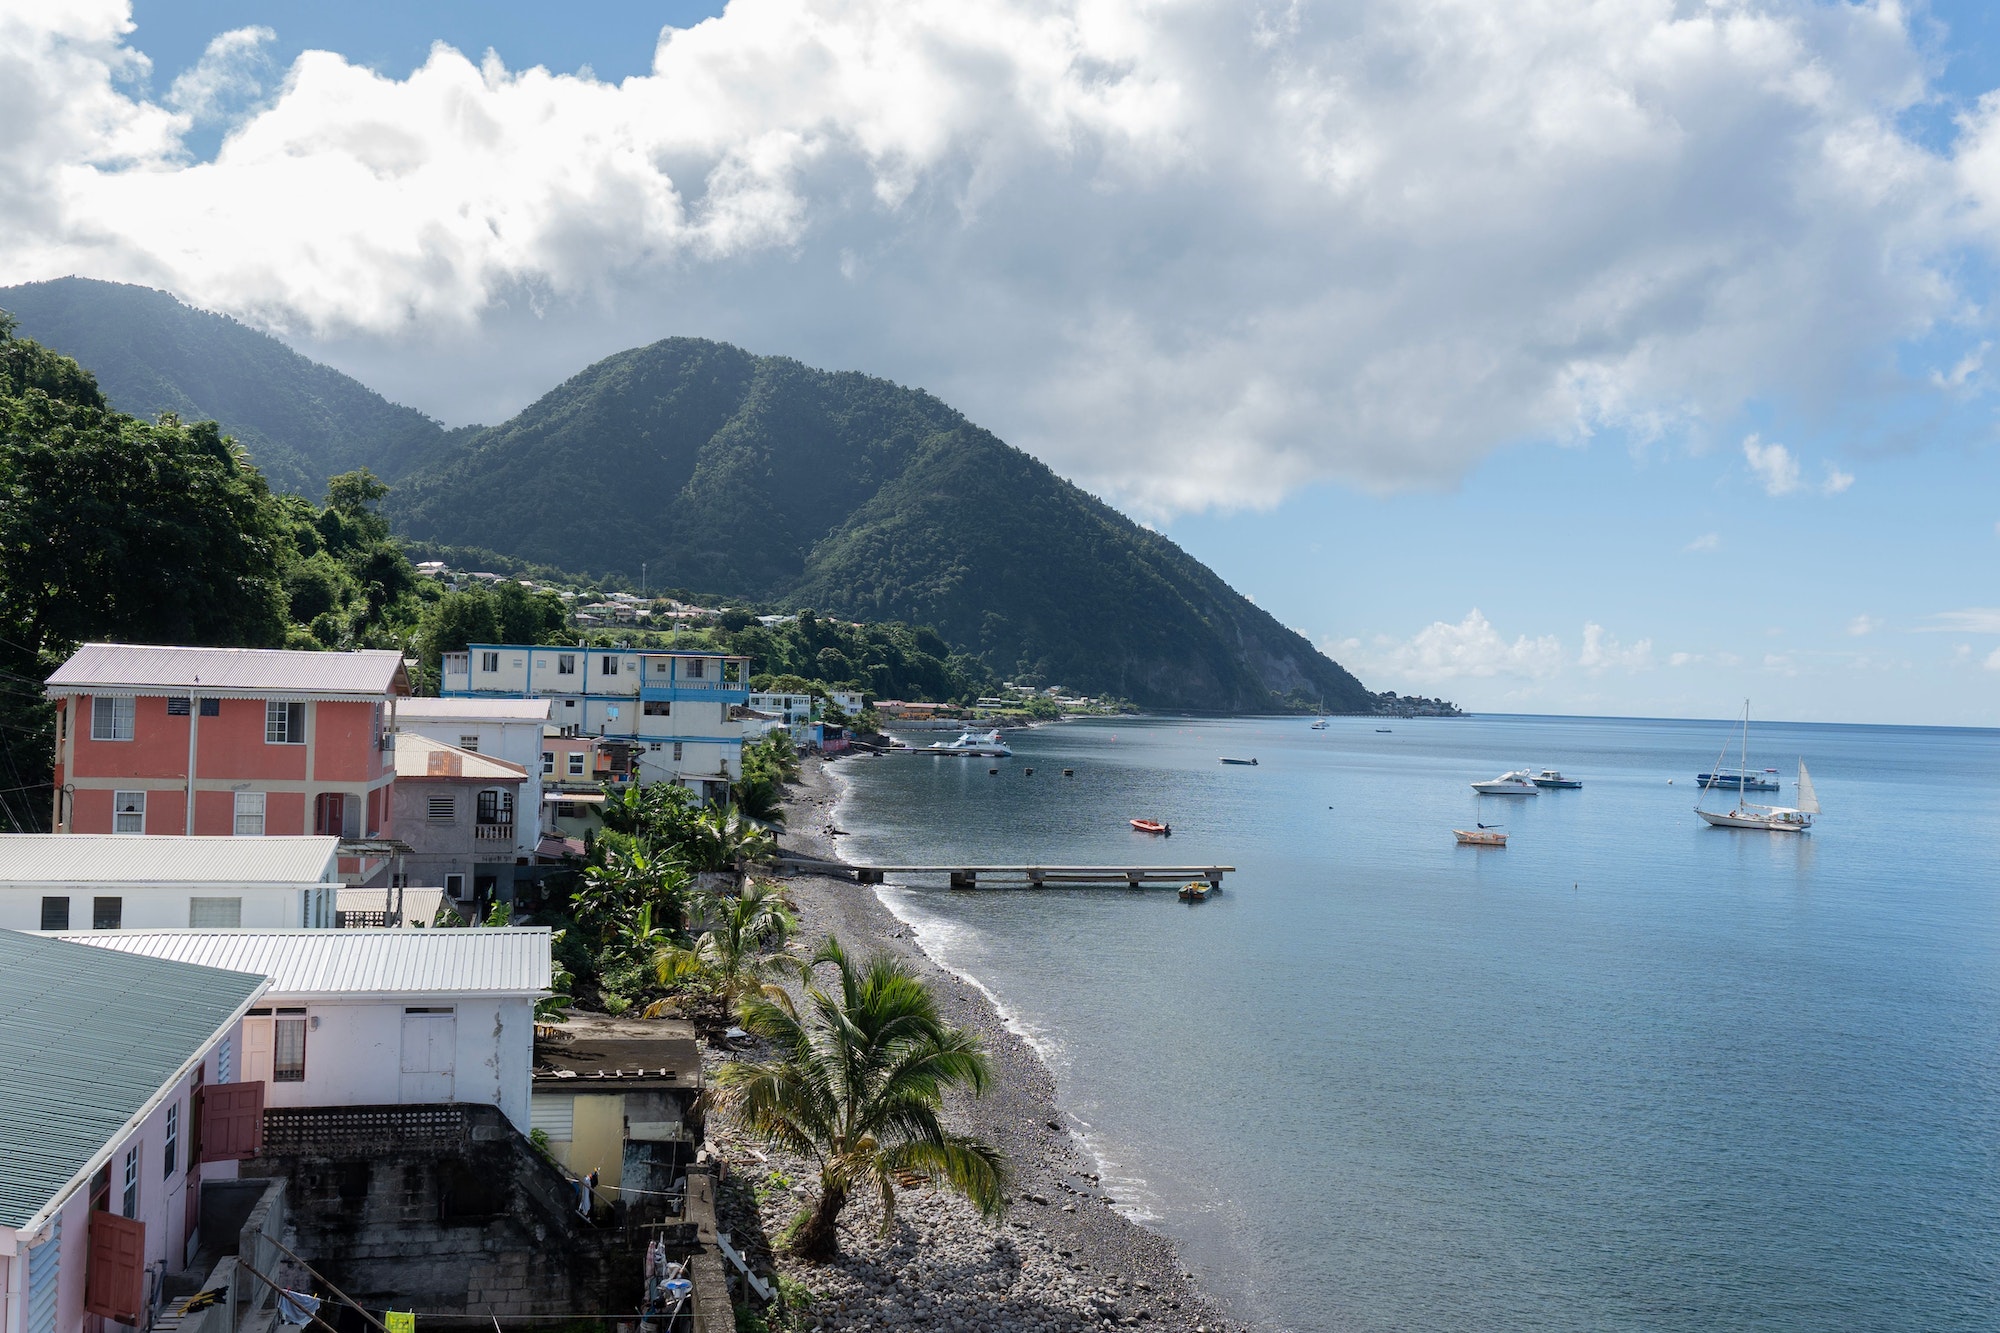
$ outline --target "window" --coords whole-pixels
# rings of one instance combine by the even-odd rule
[[[555,753],[551,751],[542,751],[542,774],[547,775],[553,775],[555,770]]]
[[[236,929],[241,927],[241,897],[190,897],[189,928],[213,928]]]
[[[706,663],[704,659],[691,659],[686,662],[686,675],[688,679],[695,680],[704,679]]]
[[[555,813],[558,818],[572,819],[582,817],[582,812],[580,804],[575,802],[558,802],[555,806]]]
[[[576,653],[566,653],[557,655],[557,671],[559,675],[576,675]]]
[[[179,1103],[177,1102],[167,1108],[165,1124],[164,1155],[164,1176],[169,1179],[176,1172],[179,1143]]]
[[[91,738],[95,741],[129,741],[133,739],[134,729],[135,701],[130,698],[115,698],[93,697]]]
[[[673,761],[677,763],[681,762],[683,758],[683,743],[676,741],[673,745]]]
[[[266,793],[250,791],[233,792],[234,799],[233,812],[234,816],[233,831],[236,836],[263,836],[265,832]]]
[[[435,823],[449,823],[455,821],[455,794],[435,794],[428,797],[427,808],[427,821]]]
[[[266,701],[266,744],[306,744],[305,704],[300,702]]]
[[[477,734],[460,734],[458,741],[458,747],[471,752],[478,752],[479,746],[479,738]]]
[[[280,1008],[276,1012],[273,1047],[273,1082],[304,1082],[307,1022],[304,1008]]]
[[[181,717],[189,716],[191,711],[190,700],[186,697],[169,697],[166,702],[166,712],[168,716]]]
[[[127,1151],[124,1161],[122,1207],[122,1215],[129,1219],[136,1219],[138,1202],[138,1164],[139,1148],[135,1146]]]
[[[219,708],[220,700],[215,698],[202,698],[200,702],[199,715],[203,717],[219,717]]]
[[[41,901],[40,929],[46,931],[67,931],[70,927],[70,899],[66,896],[44,896]]]
[[[483,825],[508,824],[513,823],[513,793],[496,789],[488,789],[477,792],[476,822]]]
[[[481,652],[481,672],[490,674],[499,672],[499,652]]]
[[[643,703],[643,715],[648,716],[671,716],[671,702],[660,700],[648,700]]]
[[[113,896],[93,897],[93,909],[92,926],[93,930],[116,930],[121,928],[122,918],[122,898]]]
[[[585,756],[581,751],[570,753],[567,757],[567,763],[566,772],[568,777],[581,777],[585,775]]]
[[[461,873],[447,873],[444,877],[444,886],[448,896],[460,899],[464,898],[465,886],[465,875]]]
[[[615,676],[618,672],[618,659],[614,656],[606,655],[601,658],[600,674],[606,676]]]
[[[142,791],[115,791],[114,796],[114,834],[143,834],[146,794]]]
[[[662,743],[658,742],[649,742],[649,751],[656,753],[662,750]]]

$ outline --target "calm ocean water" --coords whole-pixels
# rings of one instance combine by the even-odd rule
[[[1810,767],[1826,814],[1806,838],[1710,829],[1695,820],[1693,775],[1713,764],[1728,723],[1483,717],[1386,723],[1342,718],[1317,734],[1301,720],[1086,722],[1015,735],[1013,761],[883,758],[846,763],[851,858],[1220,862],[1240,866],[1220,899],[1197,906],[1122,890],[962,893],[921,885],[884,891],[937,957],[982,982],[1055,1066],[1064,1097],[1121,1201],[1176,1238],[1191,1266],[1244,1316],[1292,1330],[2000,1329],[2000,732],[1763,724],[1752,730],[1752,766]],[[1586,787],[1532,798],[1476,798],[1465,784],[1517,766],[1557,766]],[[1449,829],[1498,818],[1513,837],[1502,851],[1455,847]],[[1133,815],[1171,820],[1171,842],[1129,832]],[[1220,766],[1223,755],[1257,755],[1258,768]]]

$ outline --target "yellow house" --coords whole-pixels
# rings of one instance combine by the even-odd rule
[[[544,1135],[548,1153],[579,1181],[597,1172],[594,1206],[624,1205],[630,1214],[661,1211],[678,1192],[702,1136],[697,1100],[702,1086],[700,1055],[692,1025],[682,1020],[624,1019],[577,1013],[552,1036],[537,1040],[531,1100],[531,1130]]]

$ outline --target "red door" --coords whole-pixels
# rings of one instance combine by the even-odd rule
[[[345,793],[321,793],[315,799],[315,835],[345,837]]]
[[[210,1085],[203,1090],[200,1116],[202,1161],[243,1160],[258,1156],[262,1145],[265,1084],[261,1081]]]
[[[85,1310],[90,1313],[134,1325],[141,1323],[144,1300],[144,1224],[109,1212],[90,1213],[86,1275]]]

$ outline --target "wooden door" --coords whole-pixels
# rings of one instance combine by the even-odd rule
[[[243,1021],[243,1082],[268,1082],[272,1079],[273,1061],[273,1020],[268,1013],[261,1016],[248,1016]]]
[[[131,1325],[142,1324],[145,1295],[145,1229],[143,1223],[108,1212],[92,1212],[90,1216],[86,1269],[85,1311]]]
[[[409,1009],[402,1018],[400,1100],[405,1104],[445,1103],[454,1100],[455,1050],[455,1015],[451,1010]]]

